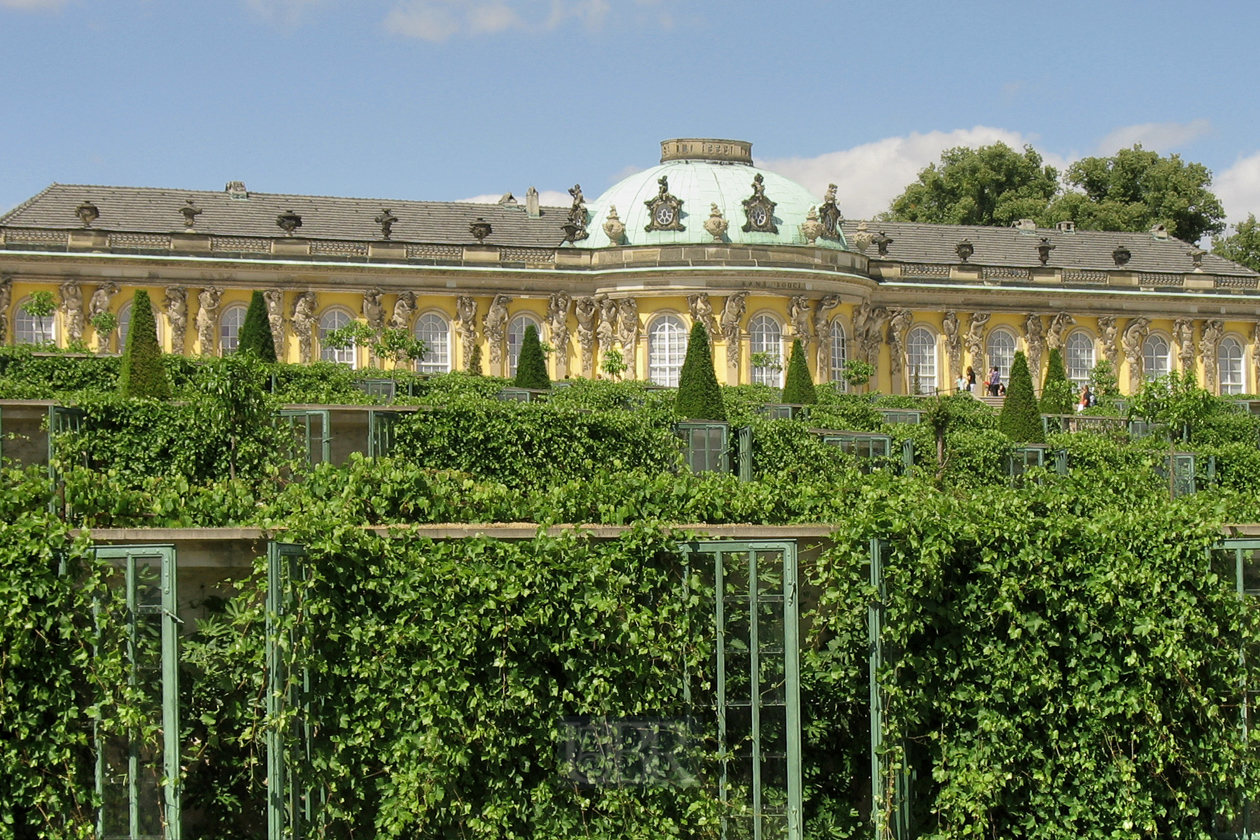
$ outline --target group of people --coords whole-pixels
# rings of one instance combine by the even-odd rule
[[[991,396],[1005,396],[1006,390],[1005,384],[1001,380],[1001,375],[997,366],[991,367],[987,376],[983,383],[984,392]],[[976,374],[972,366],[968,366],[964,374],[960,375],[956,381],[956,389],[958,393],[976,393]]]

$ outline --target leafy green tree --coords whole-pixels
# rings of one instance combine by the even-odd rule
[[[1040,407],[1041,412],[1045,414],[1067,414],[1073,411],[1075,400],[1075,388],[1067,378],[1066,371],[1061,352],[1057,347],[1049,351],[1047,369],[1043,383]]]
[[[539,338],[536,326],[528,324],[523,337],[514,384],[517,388],[543,389],[550,388],[550,382],[546,367],[546,362]]]
[[[1079,228],[1090,230],[1144,231],[1157,224],[1165,224],[1170,234],[1194,243],[1207,234],[1220,234],[1224,229],[1224,211],[1220,201],[1210,190],[1211,172],[1203,164],[1185,162],[1176,154],[1165,157],[1136,145],[1111,157],[1088,157],[1069,166],[1064,181],[1071,188],[1052,203],[1044,215],[1047,224],[1073,219]]]
[[[870,363],[856,359],[848,359],[841,368],[841,376],[844,382],[851,388],[856,388],[866,385],[874,375],[876,369]]]
[[[268,317],[265,300],[262,292],[254,290],[246,317],[239,334],[237,352],[253,354],[263,361],[273,363],[277,361],[277,353]]]
[[[384,326],[378,331],[365,322],[355,320],[345,326],[329,332],[323,339],[323,345],[335,349],[342,349],[360,346],[368,348],[371,355],[379,360],[389,360],[394,364],[390,374],[394,374],[402,364],[422,360],[427,352],[426,344],[406,330]],[[480,372],[479,354],[476,358],[477,372]]]
[[[1254,214],[1249,214],[1247,219],[1234,226],[1234,233],[1213,240],[1213,253],[1260,272],[1260,226]]]
[[[197,387],[208,397],[205,421],[212,433],[228,437],[229,478],[235,480],[238,467],[246,458],[253,460],[259,453],[241,451],[242,444],[253,441],[251,430],[271,421],[271,408],[264,385],[265,369],[254,354],[233,354],[207,363]]]
[[[117,316],[112,312],[104,310],[91,318],[90,322],[96,333],[98,352],[104,353],[109,350],[113,332],[118,326]]]
[[[886,220],[943,224],[1008,226],[1021,218],[1039,218],[1059,188],[1058,173],[1054,167],[1044,164],[1041,155],[1028,145],[1021,153],[1000,142],[980,148],[956,147],[942,152],[940,164],[932,164],[920,172],[917,180],[895,199],[885,216]]]
[[[157,338],[156,325],[148,293],[142,289],[135,292],[132,304],[132,317],[120,366],[119,389],[124,397],[149,397],[159,399],[170,399],[171,385],[162,357],[162,351]]]
[[[617,379],[621,377],[628,368],[621,351],[616,349],[609,349],[603,353],[600,366],[600,370],[607,376],[612,379]]]
[[[787,376],[782,395],[783,402],[789,404],[813,405],[817,403],[817,395],[800,340],[796,339],[793,343],[789,360]]]
[[[1108,360],[1102,359],[1097,362],[1090,372],[1090,387],[1099,399],[1115,399],[1120,396],[1119,383],[1114,367]]]
[[[709,420],[726,420],[726,414],[715,372],[707,332],[702,322],[697,320],[693,325],[689,338],[687,352],[681,372],[675,406],[676,413],[683,418]]]
[[[1170,495],[1175,496],[1176,472],[1172,467],[1177,442],[1190,439],[1193,428],[1213,413],[1216,407],[1216,400],[1207,390],[1199,387],[1193,369],[1182,372],[1172,371],[1167,375],[1145,382],[1139,392],[1131,398],[1129,405],[1129,417],[1138,417],[1150,423],[1162,424],[1167,428],[1169,444],[1168,478]]]
[[[1014,357],[1005,399],[999,418],[999,430],[1015,443],[1043,443],[1045,439],[1038,406],[1026,358],[1022,351],[1017,351]]]

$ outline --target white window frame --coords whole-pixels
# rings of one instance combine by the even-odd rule
[[[540,342],[544,340],[543,329],[541,319],[535,314],[531,312],[519,312],[510,319],[506,335],[508,371],[506,376],[515,377],[527,324],[534,324],[538,333]]]
[[[654,384],[669,387],[677,387],[688,345],[689,334],[685,322],[678,315],[666,312],[657,314],[648,327],[648,380]]]
[[[14,308],[13,323],[13,344],[30,345],[57,344],[57,319],[55,311],[48,316],[41,318],[26,313],[23,307],[31,299],[27,296]],[[46,337],[46,341],[38,341],[37,333],[43,333]]]
[[[239,335],[248,313],[248,306],[240,302],[233,302],[223,308],[219,318],[218,337],[219,352],[222,356],[235,351],[239,348]],[[239,319],[234,324],[231,319],[236,319],[239,312]]]
[[[848,338],[843,324],[838,320],[833,320],[830,325],[829,338],[830,381],[839,382],[846,391],[849,385],[844,378],[844,367],[848,360]]]
[[[426,355],[416,363],[416,371],[422,373],[435,374],[448,373],[451,369],[451,321],[440,311],[432,310],[421,313],[416,319],[413,328],[413,336],[426,344]],[[440,320],[440,327],[434,322]]]
[[[354,314],[341,307],[330,307],[320,314],[318,324],[321,360],[348,365],[352,369],[357,368],[357,346],[353,343],[347,347],[338,349],[325,346],[324,339],[329,332],[346,327],[355,320]],[[335,325],[329,323],[329,318],[338,321]]]
[[[1064,359],[1068,379],[1078,387],[1088,384],[1091,372],[1096,363],[1096,346],[1093,338],[1087,331],[1078,329],[1072,332],[1064,343]]]
[[[907,382],[911,383],[910,392],[913,393],[912,385],[917,370],[920,393],[929,395],[937,393],[939,387],[938,378],[938,352],[939,346],[936,333],[926,325],[918,325],[911,328],[906,338],[906,368]]]
[[[1151,333],[1145,339],[1142,346],[1143,368],[1143,380],[1150,381],[1169,375],[1171,369],[1171,344],[1168,338],[1158,333]],[[1157,344],[1162,345],[1162,355],[1158,351]]]
[[[781,369],[775,370],[771,367],[750,366],[751,383],[781,387],[784,367],[783,338],[783,324],[772,314],[763,312],[755,315],[750,319],[748,328],[750,345],[750,355],[760,353],[771,353]]]
[[[1019,350],[1018,338],[1012,330],[1004,327],[998,327],[991,330],[986,338],[986,356],[988,363],[984,371],[986,375],[989,368],[997,366],[1001,383],[1009,383],[1015,353]],[[1004,344],[1000,347],[996,346],[998,338],[1009,339],[1009,348]]]
[[[1217,366],[1219,390],[1219,395],[1238,395],[1244,393],[1246,388],[1244,366],[1243,362],[1245,353],[1244,343],[1234,336],[1228,334],[1219,343],[1217,347]],[[1237,352],[1229,352],[1230,347]]]

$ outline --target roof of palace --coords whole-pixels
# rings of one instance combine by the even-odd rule
[[[541,207],[538,217],[528,215],[524,202],[489,204],[454,202],[386,200],[247,192],[247,198],[234,198],[229,192],[132,187],[54,184],[0,218],[0,226],[18,228],[83,229],[77,210],[84,201],[93,203],[101,215],[90,224],[92,229],[152,233],[186,232],[182,210],[190,199],[201,212],[195,218],[194,232],[221,236],[278,237],[286,234],[277,224],[277,217],[290,211],[302,217],[296,236],[314,239],[373,241],[382,239],[381,225],[374,219],[387,209],[397,218],[390,237],[397,241],[443,244],[467,244],[475,242],[469,226],[480,217],[493,227],[485,243],[555,248],[563,240],[568,208]]]

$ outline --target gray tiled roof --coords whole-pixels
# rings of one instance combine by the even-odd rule
[[[91,201],[101,213],[91,228],[112,231],[163,233],[186,230],[180,210],[190,198],[203,212],[195,218],[197,233],[246,237],[277,237],[286,235],[276,224],[276,216],[291,210],[302,217],[302,225],[294,235],[314,239],[380,241],[381,229],[373,219],[387,207],[398,219],[392,230],[392,240],[453,245],[475,243],[468,226],[480,216],[493,226],[485,243],[535,247],[555,247],[565,238],[561,227],[567,219],[568,208],[542,207],[540,217],[529,218],[522,203],[514,205],[388,200],[250,193],[248,199],[232,199],[226,192],[54,184],[0,218],[0,226],[25,228],[82,229],[75,209],[84,201]]]
[[[1036,266],[1040,264],[1037,247],[1044,236],[1056,247],[1051,251],[1047,266],[1089,270],[1117,270],[1111,253],[1121,244],[1133,255],[1123,270],[1154,273],[1165,272],[1186,273],[1194,270],[1191,244],[1174,238],[1159,241],[1150,233],[1083,231],[1062,233],[1055,229],[1022,230],[1014,228],[887,222],[868,222],[868,231],[873,234],[882,231],[893,240],[889,245],[887,259],[905,263],[961,264],[954,247],[965,238],[971,242],[975,250],[968,263],[978,266]],[[1257,272],[1212,254],[1205,254],[1202,261],[1202,270],[1205,274],[1255,277]],[[859,222],[845,221],[842,229],[851,244]],[[866,253],[874,258],[877,250],[873,244]]]

